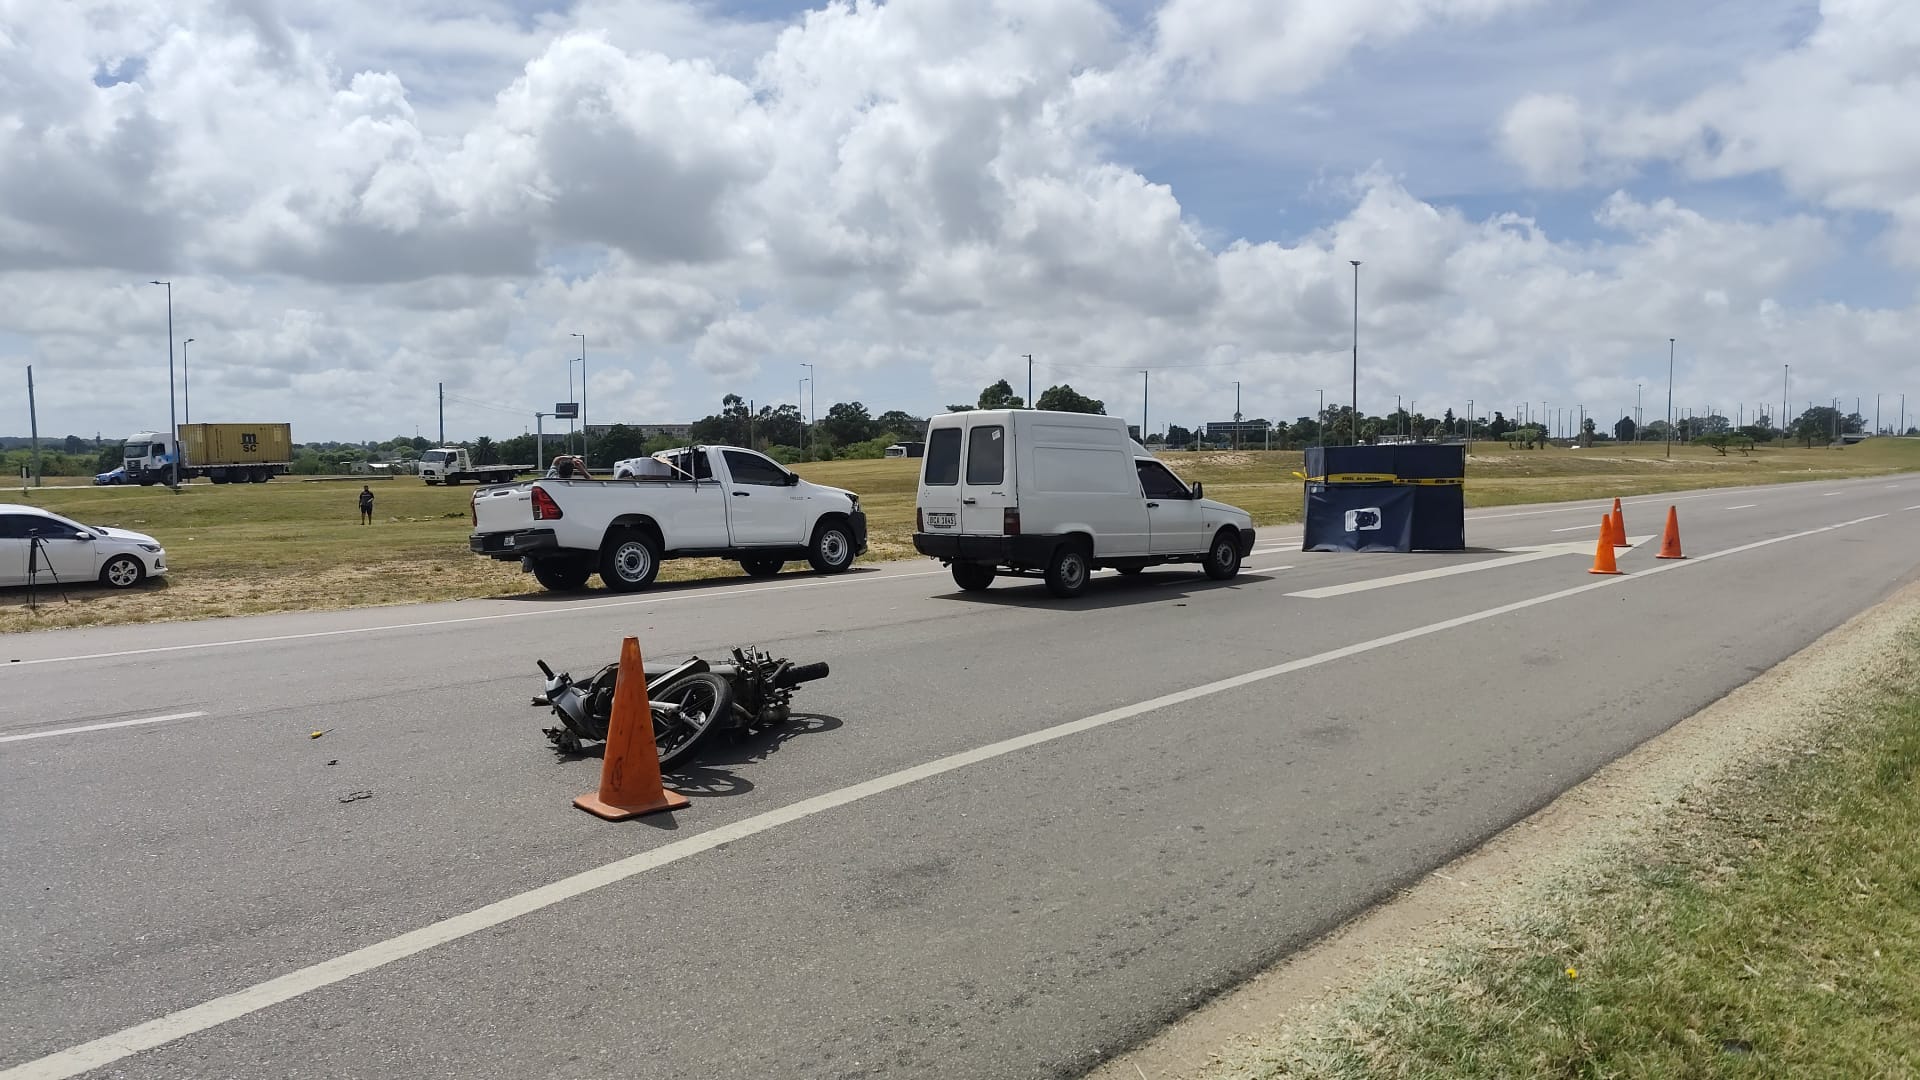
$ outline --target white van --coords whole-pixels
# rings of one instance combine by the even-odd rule
[[[915,545],[919,552],[950,565],[956,583],[968,592],[987,589],[999,571],[1044,575],[1050,591],[1063,598],[1080,594],[1094,570],[1109,567],[1128,575],[1161,563],[1199,563],[1216,581],[1234,577],[1255,539],[1250,515],[1236,507],[1205,499],[1199,483],[1189,486],[1130,437],[1123,417],[1035,410],[986,410],[944,414],[930,421],[917,499]]]

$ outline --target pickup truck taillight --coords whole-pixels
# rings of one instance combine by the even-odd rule
[[[532,516],[536,520],[557,520],[563,518],[563,513],[560,507],[544,489],[536,486],[531,489]]]
[[[477,529],[477,506],[478,490],[474,494],[470,499],[470,513],[473,526]]]

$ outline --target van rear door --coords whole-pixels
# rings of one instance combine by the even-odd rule
[[[1005,535],[1006,510],[1017,505],[1015,494],[1015,457],[1012,446],[1012,430],[1005,413],[977,417],[972,414],[961,414],[967,419],[965,451],[959,488],[961,532],[972,535]]]
[[[921,530],[933,534],[958,534],[960,530],[960,482],[965,435],[965,420],[955,415],[933,419],[928,435],[927,451],[922,459],[921,481],[917,502]]]

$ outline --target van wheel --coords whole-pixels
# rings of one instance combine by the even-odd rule
[[[1046,585],[1053,595],[1063,599],[1076,597],[1083,592],[1087,584],[1090,572],[1087,554],[1079,544],[1067,543],[1056,548],[1045,571]]]
[[[956,585],[964,591],[975,592],[984,591],[990,587],[996,576],[996,570],[993,566],[975,563],[955,562],[950,569]]]
[[[749,577],[758,578],[768,578],[778,575],[784,566],[784,560],[772,558],[748,558],[740,560],[741,566]]]
[[[637,529],[620,529],[610,532],[601,551],[600,572],[604,584],[612,591],[627,592],[639,590],[651,584],[658,572],[660,550],[649,535]]]
[[[1202,566],[1208,578],[1218,581],[1231,579],[1238,574],[1241,564],[1237,538],[1231,530],[1221,530],[1215,537]]]
[[[814,571],[823,574],[834,574],[843,572],[850,568],[854,560],[853,542],[848,526],[838,520],[828,519],[817,526],[809,546],[808,561]]]

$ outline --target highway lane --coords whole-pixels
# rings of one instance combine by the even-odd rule
[[[609,1051],[636,1039],[680,1075],[756,1075],[780,1060],[839,1064],[900,1048],[880,1008],[921,995],[943,1020],[914,1044],[964,1075],[1024,1075],[1067,1068],[1143,1035],[1152,1023],[1499,825],[1828,628],[1914,571],[1912,496],[1881,483],[1754,489],[1722,504],[1758,503],[1765,513],[1682,509],[1690,553],[1704,554],[1844,520],[1883,517],[1382,647],[1362,678],[1338,677],[1344,658],[919,782],[634,879],[140,1056],[143,1075],[190,1075],[204,1054],[231,1075],[352,1075],[402,1067],[429,1075],[619,1074]],[[1060,606],[1019,583],[969,598],[911,565],[830,585],[680,604],[571,603],[563,616],[452,623],[398,630],[11,668],[0,734],[131,710],[206,709],[208,717],[0,745],[8,862],[0,1064],[46,1053],[629,854],[890,771],[1132,702],[1587,582],[1584,556],[1565,556],[1323,600],[1288,599],[1286,591],[1495,556],[1332,556],[1277,552],[1298,568],[1221,587],[1168,571]],[[604,661],[626,631],[701,649],[751,636],[804,658],[827,655],[837,672],[801,699],[832,717],[759,759],[706,770],[696,783],[717,791],[674,824],[606,827],[567,807],[598,764],[554,761],[539,741],[528,652]],[[578,1017],[544,997],[616,959],[585,930],[610,905],[622,936],[669,940],[620,975],[621,1022]],[[1562,542],[1572,508],[1510,509],[1482,515],[1470,538],[1489,547]],[[121,631],[69,635],[52,656],[115,650]],[[353,1032],[332,1049],[287,1038],[289,1016],[329,1033]],[[651,1002],[640,983],[690,974],[671,1006]],[[1629,507],[1630,533],[1654,532],[1657,498]],[[493,1031],[498,1055],[477,1062],[462,1033]],[[827,983],[796,999],[768,969]],[[1568,725],[1636,703],[1625,723]],[[1167,830],[1174,820],[1216,834],[1209,841]]]

